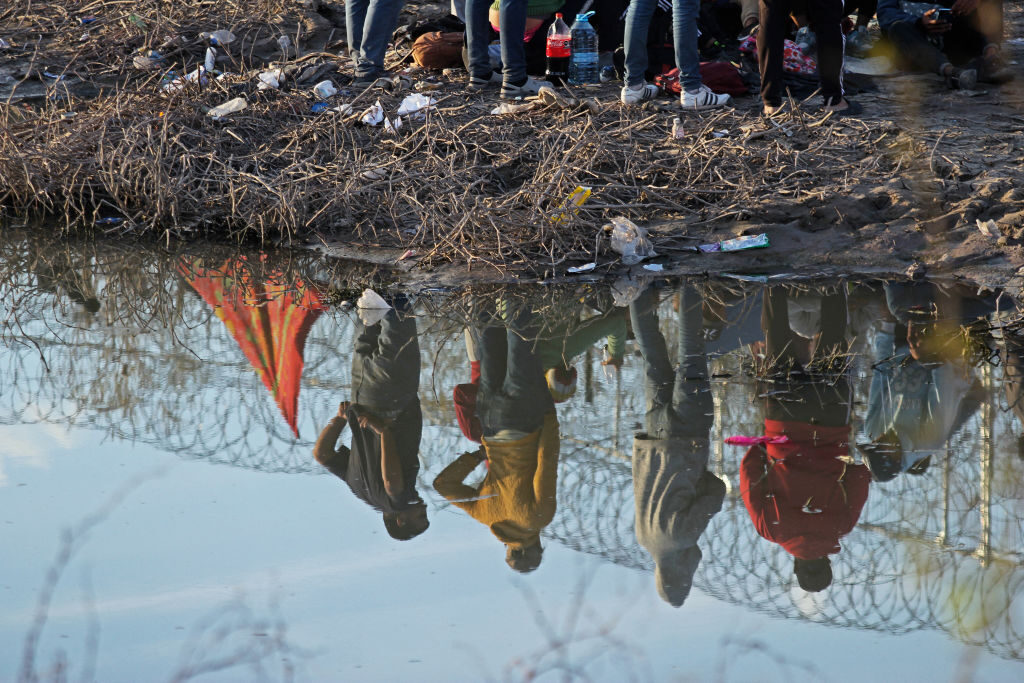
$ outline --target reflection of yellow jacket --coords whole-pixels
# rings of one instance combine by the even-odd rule
[[[466,511],[476,520],[487,525],[499,540],[514,547],[528,546],[536,541],[542,529],[552,521],[556,508],[556,488],[559,435],[557,417],[553,411],[545,416],[541,429],[518,441],[494,443],[484,438],[483,442],[489,461],[489,472],[477,489],[462,483],[479,462],[474,453],[465,453],[443,470],[434,481],[434,488],[447,499]]]

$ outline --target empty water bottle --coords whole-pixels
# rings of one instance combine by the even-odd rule
[[[569,82],[574,85],[589,84],[600,83],[598,41],[597,33],[589,22],[589,18],[595,12],[588,12],[584,14],[578,14],[576,20],[571,29],[572,43],[572,50],[569,67]]]

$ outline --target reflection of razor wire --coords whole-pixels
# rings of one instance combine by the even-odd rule
[[[269,472],[323,472],[310,455],[315,435],[348,396],[353,326],[344,314],[327,314],[317,321],[307,340],[298,421],[303,439],[295,439],[266,388],[212,310],[166,267],[145,268],[131,287],[94,260],[75,267],[91,277],[65,277],[53,287],[83,300],[95,295],[103,305],[95,315],[38,286],[33,274],[0,281],[4,326],[0,330],[0,373],[5,389],[0,408],[0,424],[47,422],[94,429],[130,442],[146,443],[181,456]],[[751,384],[733,380],[713,383],[716,411],[710,469],[728,482],[731,494],[700,540],[704,555],[694,583],[710,595],[776,616],[895,633],[935,627],[1005,657],[1024,658],[1024,614],[1021,609],[1024,467],[1015,452],[1020,427],[1000,405],[995,387],[1000,370],[981,369],[990,400],[951,437],[947,453],[934,456],[930,470],[920,478],[904,474],[885,484],[873,484],[859,527],[842,541],[843,551],[833,559],[834,585],[824,593],[807,596],[795,588],[791,558],[780,548],[758,537],[737,493],[740,450],[721,446],[724,436],[760,433],[762,414]],[[576,361],[582,386],[574,399],[557,407],[562,437],[556,518],[544,534],[550,540],[631,568],[650,569],[650,558],[636,542],[630,459],[633,436],[644,413],[640,359],[629,356],[621,374],[604,375],[597,347]],[[458,327],[423,319],[420,342],[424,372],[420,390],[426,424],[421,445],[420,491],[437,507],[445,502],[429,488],[434,476],[471,444],[457,430],[450,402],[452,386],[469,378],[469,368]],[[869,375],[856,364],[853,370],[862,414]],[[716,362],[716,372],[738,376],[741,364],[733,356]],[[667,300],[661,310],[663,321],[673,315]],[[674,348],[673,328],[665,325],[669,348]]]

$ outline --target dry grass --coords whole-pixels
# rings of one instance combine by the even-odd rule
[[[92,224],[97,215],[126,217],[116,231],[184,236],[200,230],[237,240],[340,240],[365,246],[416,247],[425,265],[454,261],[485,262],[499,269],[544,268],[570,260],[592,260],[606,249],[599,227],[611,214],[647,221],[653,216],[683,216],[696,223],[749,216],[757,201],[769,195],[780,202],[795,202],[851,180],[880,182],[920,160],[920,150],[896,142],[900,130],[891,122],[842,121],[807,113],[795,103],[791,113],[772,123],[741,112],[682,115],[687,137],[670,140],[671,120],[680,112],[621,107],[611,85],[594,92],[600,96],[567,108],[552,105],[514,116],[492,116],[497,94],[468,95],[456,78],[436,91],[437,107],[424,121],[408,120],[396,136],[358,123],[358,113],[378,99],[392,115],[405,93],[350,89],[335,99],[355,105],[356,116],[310,112],[312,82],[296,85],[293,79],[280,91],[256,91],[253,52],[218,65],[244,74],[168,95],[159,91],[159,75],[130,72],[131,48],[157,46],[169,34],[183,37],[173,62],[178,73],[195,68],[206,48],[197,31],[230,25],[244,47],[282,32],[297,36],[300,19],[268,25],[281,3],[264,2],[252,7],[222,0],[131,3],[132,12],[147,18],[146,28],[115,18],[98,27],[104,46],[68,52],[67,74],[78,64],[90,65],[91,78],[116,83],[107,95],[91,99],[51,97],[28,114],[13,105],[0,107],[0,204],[21,211],[43,211],[61,217],[68,232]],[[32,21],[49,31],[53,55],[82,29],[75,18],[98,8],[129,6],[108,1],[77,7],[67,0],[45,4],[45,10],[24,0],[2,13],[10,23]],[[316,51],[292,59],[284,66],[296,75],[320,63],[327,73],[348,70],[336,55]],[[577,185],[593,187],[594,195],[577,214],[556,223],[560,205]],[[204,111],[240,94],[248,98],[249,108],[217,123]],[[344,89],[349,77],[335,72],[334,80]]]

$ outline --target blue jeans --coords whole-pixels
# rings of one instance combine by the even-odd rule
[[[471,77],[489,78],[492,72],[488,49],[490,38],[489,10],[491,3],[486,0],[465,0],[465,16],[467,49],[469,57],[469,71]]]
[[[673,0],[673,27],[675,58],[680,71],[680,84],[686,90],[693,91],[699,89],[702,83],[699,67],[699,54],[697,44],[697,18],[699,10],[699,0]],[[625,22],[625,55],[626,85],[635,86],[644,83],[644,76],[648,66],[647,39],[650,22],[657,5],[657,0],[630,0]]]
[[[384,73],[384,59],[387,47],[397,23],[399,14],[404,4],[404,0],[346,0],[346,29],[350,53],[355,61],[355,74],[357,78],[370,78]]]
[[[630,304],[630,314],[634,332],[644,362],[646,407],[645,428],[650,438],[661,439],[675,437],[707,437],[713,421],[713,409],[703,331],[703,296],[691,285],[684,285],[680,292],[681,308],[677,322],[678,339],[677,362],[679,367],[673,367],[657,313],[658,297],[656,292],[649,288]]]
[[[481,375],[477,404],[483,435],[487,438],[506,428],[531,433],[542,426],[545,415],[555,411],[554,403],[546,382],[541,362],[534,348],[537,327],[531,320],[531,313],[516,313],[506,326],[499,326],[492,323],[472,330],[479,354]]]
[[[501,0],[499,8],[499,22],[502,64],[504,69],[503,76],[504,83],[519,83],[527,79],[527,71],[524,41],[527,13],[527,0]]]

